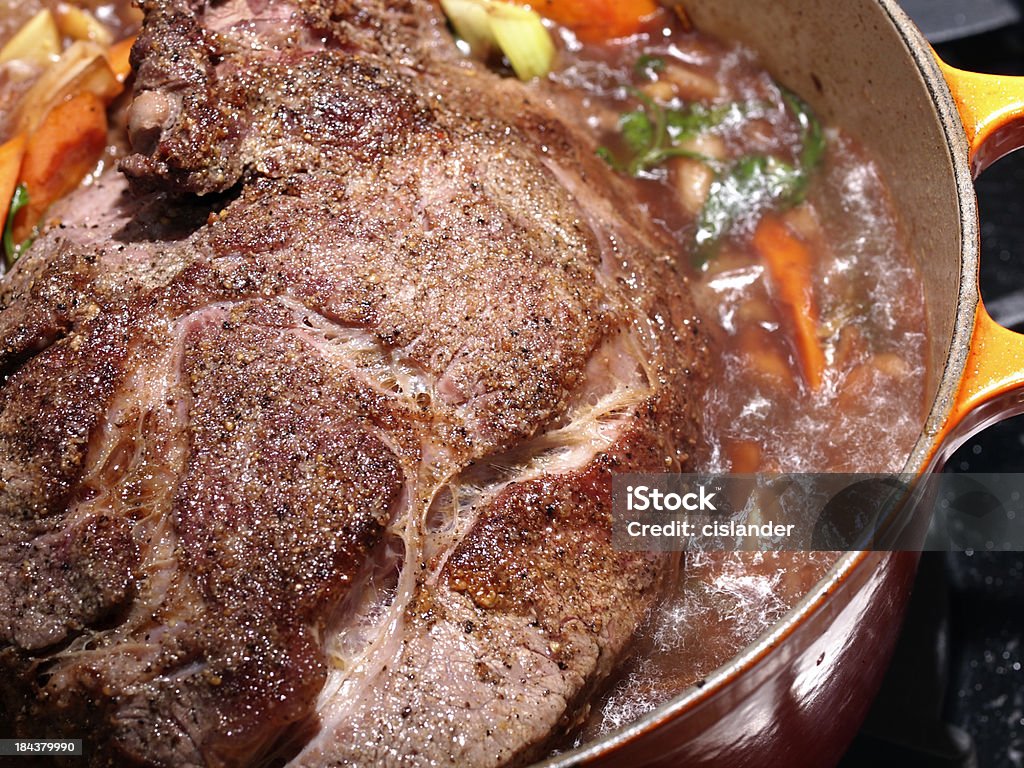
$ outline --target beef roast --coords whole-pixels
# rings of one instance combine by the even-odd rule
[[[145,24],[132,56],[136,74],[128,125],[133,155],[51,211],[47,229],[0,286],[0,721],[4,736],[85,738],[89,765],[502,765],[528,762],[577,722],[591,693],[621,660],[674,562],[665,556],[616,552],[609,541],[612,473],[686,468],[699,428],[695,407],[704,374],[704,344],[675,256],[560,106],[554,86],[518,84],[461,57],[434,5],[426,0],[229,0],[144,0]]]

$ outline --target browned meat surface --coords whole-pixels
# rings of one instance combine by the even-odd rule
[[[669,247],[631,205],[588,141],[559,114],[557,93],[503,79],[461,59],[431,2],[351,2],[146,0],[130,125],[135,154],[52,212],[56,221],[0,285],[0,723],[3,736],[86,738],[89,765],[500,765],[527,762],[576,722],[590,694],[623,657],[673,561],[614,551],[610,543],[610,477],[616,471],[686,468],[698,427],[694,413],[705,362],[697,321]]]

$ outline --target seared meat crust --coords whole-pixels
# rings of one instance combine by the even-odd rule
[[[686,468],[695,439],[705,352],[687,289],[665,242],[642,217],[582,133],[559,116],[557,91],[502,79],[459,57],[431,2],[377,2],[146,0],[129,128],[134,154],[52,212],[56,221],[0,285],[0,711],[5,736],[84,736],[90,765],[255,765],[512,764],[531,759],[576,721],[588,697],[619,661],[674,563],[660,556],[615,552],[610,543],[611,473]]]

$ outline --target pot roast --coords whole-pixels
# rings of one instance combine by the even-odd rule
[[[229,0],[146,0],[143,32],[133,51],[134,90],[128,118],[131,154],[50,212],[43,234],[0,285],[0,725],[4,736],[84,738],[88,765],[507,765],[536,759],[585,715],[588,699],[623,659],[675,563],[668,556],[614,551],[610,542],[612,473],[687,469],[699,426],[695,410],[705,366],[704,343],[673,248],[645,218],[548,86],[506,79],[461,56],[437,9],[428,0]]]

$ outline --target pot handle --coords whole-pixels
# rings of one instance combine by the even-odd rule
[[[963,378],[941,440],[950,454],[960,441],[984,426],[1024,410],[1024,335],[1009,330],[996,323],[979,300],[976,311],[972,342]],[[1013,151],[1024,147],[1024,78],[973,73],[956,69],[939,60],[939,65],[953,96],[970,145],[970,160],[975,177],[991,164]]]
[[[1024,78],[968,72],[950,66],[939,60],[939,66],[953,96],[970,144],[970,159],[975,177],[994,162],[1015,150],[1024,147]]]

